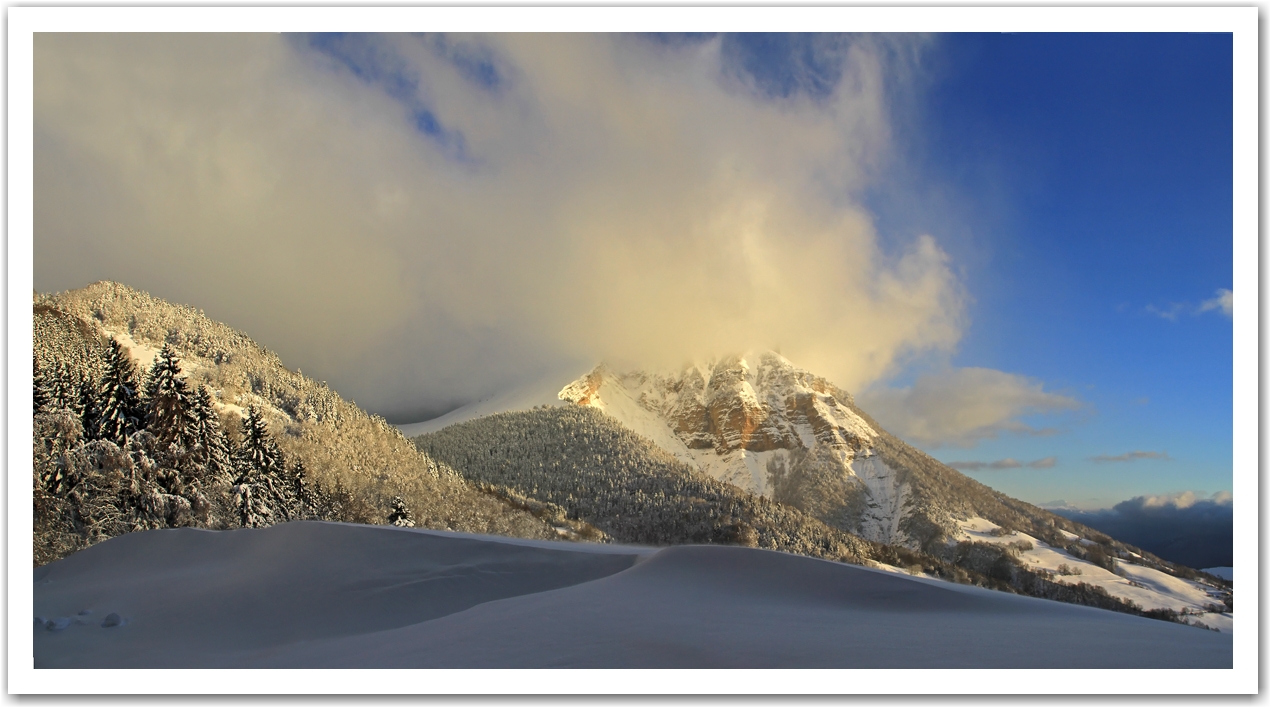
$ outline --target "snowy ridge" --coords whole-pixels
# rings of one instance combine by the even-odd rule
[[[467,404],[441,416],[418,422],[394,425],[405,437],[411,438],[437,431],[451,425],[502,412],[526,410],[544,405],[561,405],[558,394],[563,384],[577,375],[576,369],[566,372],[540,376],[536,380],[487,397],[473,403]]]

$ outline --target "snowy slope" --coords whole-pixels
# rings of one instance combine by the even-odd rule
[[[1081,582],[1101,587],[1114,596],[1132,601],[1147,609],[1167,609],[1194,614],[1194,619],[1228,634],[1233,628],[1233,616],[1228,613],[1207,612],[1209,605],[1221,604],[1220,598],[1214,595],[1214,588],[1194,581],[1172,576],[1156,569],[1116,559],[1117,572],[1112,572],[1021,532],[998,536],[990,532],[999,526],[983,518],[971,518],[961,523],[962,533],[957,539],[1006,545],[1023,541],[1032,545],[1033,549],[1022,552],[1019,558],[1029,567],[1051,573],[1051,580],[1073,584]],[[1063,532],[1072,540],[1084,540],[1071,533]],[[1060,573],[1061,568],[1073,574]]]
[[[436,431],[445,427],[499,412],[528,410],[543,405],[559,405],[564,403],[558,398],[559,391],[578,376],[578,371],[570,370],[543,375],[534,380],[461,407],[441,416],[418,422],[395,426],[405,437],[410,438]]]
[[[1159,621],[762,550],[715,546],[683,546],[664,549],[545,543],[387,527],[293,522],[265,529],[217,532],[181,529],[123,535],[34,571],[33,650],[36,668],[206,667],[371,668],[409,667],[914,668],[1135,668],[1232,667],[1231,636]]]

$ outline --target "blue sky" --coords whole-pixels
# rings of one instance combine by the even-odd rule
[[[971,34],[940,37],[929,57],[929,85],[915,101],[914,116],[902,136],[908,160],[903,175],[917,181],[912,191],[882,191],[870,197],[883,233],[936,232],[962,272],[971,297],[970,322],[951,364],[994,368],[1026,375],[1081,402],[1082,410],[1062,416],[1057,434],[981,440],[975,449],[931,448],[942,461],[1058,458],[1053,468],[966,471],[1002,491],[1039,503],[1059,499],[1087,507],[1104,507],[1131,496],[1193,491],[1230,491],[1232,470],[1232,320],[1216,307],[1198,311],[1232,282],[1232,55],[1229,35],[1085,35]],[[1133,451],[1166,452],[1169,458],[1097,463],[1091,457],[1117,457]]]
[[[34,286],[52,292],[110,278],[195,307],[250,334],[286,361],[394,423],[416,422],[547,374],[576,377],[601,360],[652,369],[750,349],[779,347],[792,361],[845,387],[889,430],[994,487],[1030,502],[1105,508],[1137,496],[1200,500],[1231,489],[1231,319],[1218,295],[1232,284],[1231,41],[1228,35],[1134,34],[775,35],[155,35],[37,35],[34,79]]]

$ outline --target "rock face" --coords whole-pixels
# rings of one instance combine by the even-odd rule
[[[799,368],[775,352],[768,351],[700,363],[676,372],[650,373],[642,371],[617,372],[601,366],[564,388],[559,395],[562,400],[601,409],[673,454],[711,476],[751,491],[795,506],[831,524],[881,542],[894,543],[909,540],[900,529],[908,489],[905,480],[874,454],[877,432],[856,412],[850,395],[823,378]]]

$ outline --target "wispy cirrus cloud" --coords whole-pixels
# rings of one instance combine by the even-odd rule
[[[1099,463],[1122,463],[1133,462],[1139,459],[1148,459],[1169,460],[1170,458],[1166,452],[1162,451],[1147,451],[1135,450],[1124,454],[1116,455],[1098,455],[1090,458],[1090,460]]]
[[[1042,469],[1053,468],[1057,463],[1057,457],[1052,456],[1024,463],[1012,458],[1007,458],[990,462],[980,461],[961,461],[950,462],[946,465],[959,470],[968,471],[995,470],[1006,470],[1024,468],[1031,468]]]

